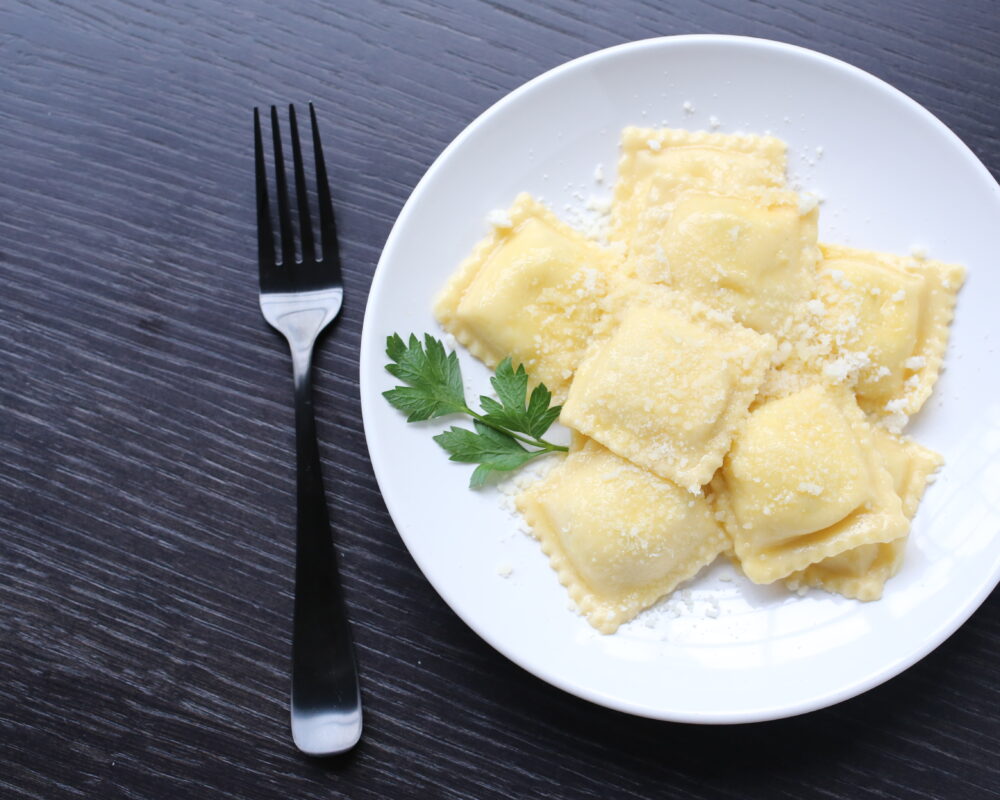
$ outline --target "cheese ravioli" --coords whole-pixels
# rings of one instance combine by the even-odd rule
[[[626,127],[622,134],[618,176],[613,197],[611,239],[630,245],[641,223],[657,225],[665,220],[678,196],[689,189],[730,191],[739,188],[783,186],[786,163],[785,143],[773,137],[685,131],[665,128],[661,129]]]
[[[863,545],[812,565],[786,579],[786,585],[793,590],[809,587],[815,587],[867,602],[881,598],[885,582],[899,571],[902,565],[907,536],[887,543]],[[944,462],[940,455],[910,439],[898,436],[880,428],[873,428],[874,442],[892,478],[894,490],[900,498],[903,514],[911,521],[915,515],[922,495],[932,475]]]
[[[684,489],[613,454],[592,440],[576,437],[570,454],[543,479],[520,494],[516,502],[577,608],[584,614],[591,625],[603,633],[612,633],[621,625],[713,561],[729,544],[705,497],[692,495]]]
[[[609,306],[624,297],[624,309],[605,318],[605,326],[613,326],[608,334],[594,343],[579,366],[560,416],[562,423],[592,438],[619,455],[697,493],[722,462],[736,429],[762,382],[775,346],[774,340],[725,319],[667,289],[627,281],[609,299]]]
[[[508,213],[510,225],[493,229],[455,273],[437,299],[434,312],[442,325],[474,355],[492,368],[509,355],[516,364],[523,364],[533,381],[545,383],[558,403],[563,397],[593,329],[601,315],[600,300],[607,288],[608,275],[615,270],[616,258],[613,251],[598,246],[567,225],[529,195],[519,194]]]
[[[822,329],[832,336],[834,357],[857,363],[856,395],[862,408],[873,414],[915,414],[930,395],[940,370],[957,293],[964,279],[964,267],[936,261],[914,259],[833,245],[823,245],[823,260],[819,274],[819,299],[824,308]]]
[[[746,191],[739,194],[720,194],[689,191],[679,196],[667,221],[640,220],[629,254],[637,276],[643,280],[662,283],[685,292],[709,306],[731,314],[735,320],[755,330],[782,336],[800,308],[814,293],[815,269],[819,257],[816,207],[803,209],[795,192],[773,190]]]
[[[713,491],[744,573],[755,583],[771,583],[811,564],[866,544],[891,542],[906,535],[909,526],[891,478],[874,444],[871,426],[848,391],[817,385],[755,408],[735,441],[723,467],[713,483]]]

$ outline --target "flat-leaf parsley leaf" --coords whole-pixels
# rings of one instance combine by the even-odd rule
[[[425,345],[421,346],[416,336],[411,334],[407,345],[396,333],[387,338],[386,353],[394,363],[386,365],[387,371],[410,386],[406,387],[399,386],[383,394],[392,405],[408,414],[407,421],[414,422],[467,411],[459,363],[455,353],[446,354],[443,344],[429,335],[425,335]]]
[[[482,414],[474,411],[466,405],[460,367],[455,353],[446,353],[443,343],[426,333],[422,342],[412,333],[406,342],[396,333],[387,338],[386,352],[391,361],[386,367],[387,371],[409,385],[396,387],[383,393],[388,402],[408,415],[407,422],[415,422],[452,414],[465,414],[473,418],[475,431],[454,426],[432,438],[450,455],[452,461],[478,464],[470,480],[470,488],[479,488],[495,473],[510,471],[545,453],[567,451],[566,447],[545,441],[542,437],[561,412],[561,406],[550,406],[551,394],[543,384],[538,384],[528,397],[529,377],[521,364],[515,369],[510,358],[504,359],[498,366],[491,382],[499,400],[481,395]]]

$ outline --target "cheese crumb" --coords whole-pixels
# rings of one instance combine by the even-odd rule
[[[853,287],[853,283],[848,279],[843,271],[839,269],[830,269],[828,273],[831,279],[843,289],[849,289]]]
[[[836,382],[844,382],[870,363],[870,358],[867,353],[859,351],[846,353],[824,366],[823,371],[825,376]]]
[[[513,227],[513,221],[506,210],[497,209],[490,212],[487,217],[488,223],[494,227],[500,229],[509,229]]]
[[[605,176],[603,166],[601,163],[598,163],[595,168],[593,177],[596,183],[601,184],[604,182]]]
[[[927,246],[916,244],[910,246],[910,253],[912,257],[918,260],[925,260],[928,256]]]
[[[808,214],[814,210],[819,204],[819,199],[815,194],[807,193],[799,196],[798,207],[799,214],[803,216]]]
[[[602,214],[606,214],[610,212],[612,204],[612,201],[610,197],[601,197],[594,195],[590,195],[586,202],[586,207],[591,210],[595,211]]]
[[[892,432],[896,433],[900,433],[909,420],[908,416],[904,411],[907,402],[905,398],[898,398],[885,404],[885,409],[889,414],[880,421],[882,425]]]
[[[512,575],[513,571],[513,567],[508,563],[499,564],[496,570],[497,575],[503,578],[508,578]]]
[[[708,122],[709,126],[712,130],[717,130],[721,124],[719,119],[716,115],[711,115]]]
[[[918,370],[922,368],[926,365],[926,358],[922,356],[914,356],[905,360],[903,364],[904,368],[911,370]]]
[[[685,100],[682,105],[683,110],[686,114],[690,114],[694,113],[695,109],[694,105],[689,101]]]

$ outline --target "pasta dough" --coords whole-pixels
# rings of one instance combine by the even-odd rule
[[[576,606],[599,631],[609,633],[713,561],[729,543],[704,496],[693,497],[687,491],[619,457],[593,441],[578,437],[568,457],[544,478],[521,494],[516,501]]]
[[[520,194],[446,285],[434,305],[437,318],[473,355],[493,367],[508,355],[563,403],[560,421],[575,432],[569,454],[546,477],[521,493],[516,502],[576,606],[597,630],[610,633],[726,551],[754,583],[782,582],[794,591],[813,586],[861,600],[875,600],[902,564],[910,522],[940,456],[894,433],[925,403],[939,374],[963,267],[835,245],[817,245],[818,205],[785,187],[785,144],[772,137],[629,127],[623,131],[607,248],[584,237],[527,194]]]
[[[643,220],[638,224],[629,254],[639,278],[676,287],[709,306],[731,314],[737,321],[760,332],[784,335],[801,304],[812,296],[819,250],[816,243],[818,208],[803,211],[795,192],[770,190],[728,195],[687,191],[678,198],[666,222]]]
[[[434,307],[438,321],[477,357],[492,367],[510,355],[515,365],[522,364],[535,382],[544,382],[558,403],[563,398],[592,330],[601,315],[600,300],[607,288],[608,273],[615,270],[616,258],[613,252],[586,239],[525,193],[518,196],[508,213],[510,226],[497,227],[478,245],[441,292]]]
[[[641,222],[652,224],[665,219],[678,196],[685,190],[730,190],[737,188],[783,186],[785,167],[785,144],[776,138],[686,131],[682,130],[627,127],[622,134],[618,176],[613,198],[611,239],[630,245]]]
[[[792,591],[807,587],[817,587],[867,602],[881,598],[885,582],[899,571],[902,565],[907,536],[890,542],[881,544],[866,544],[811,565],[804,570],[793,574],[785,582]],[[943,462],[942,456],[910,440],[876,427],[873,431],[874,442],[893,481],[893,488],[901,500],[902,511],[908,520],[912,520],[916,512],[922,495],[933,473]]]
[[[848,391],[816,386],[757,407],[736,439],[713,488],[744,573],[755,583],[771,583],[811,564],[866,544],[890,542],[907,534],[908,524],[889,474],[875,448],[871,427]]]
[[[670,290],[652,287],[637,290],[612,332],[604,340],[595,342],[577,372],[561,414],[561,421],[632,461],[697,493],[719,467],[735,431],[763,379],[774,349],[773,339],[708,313],[700,313]]]
[[[857,367],[855,389],[859,403],[867,412],[882,415],[893,413],[911,415],[917,412],[929,396],[940,370],[957,293],[964,279],[964,267],[935,261],[919,261],[886,254],[824,244],[819,296],[825,310],[821,329],[833,337],[833,356],[839,359],[828,366],[827,371],[836,374],[849,364]]]

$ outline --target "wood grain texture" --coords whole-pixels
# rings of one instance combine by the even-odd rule
[[[851,701],[804,717],[753,726],[703,728],[635,719],[574,699],[524,673],[486,646],[441,602],[411,561],[387,516],[371,472],[360,424],[357,357],[366,291],[383,241],[409,192],[441,149],[477,114],[525,80],[572,57],[624,41],[671,33],[726,32],[774,38],[819,49],[877,74],[922,102],[957,132],[995,173],[1000,169],[1000,22],[994,2],[709,1],[671,4],[634,0],[596,8],[573,0],[404,1],[190,0],[168,4],[147,0],[12,1],[0,9],[0,467],[0,795],[13,798],[557,798],[973,798],[999,796],[1000,688],[994,661],[1000,637],[1000,602],[995,594],[946,645],[890,683]],[[304,760],[289,743],[286,712],[293,525],[292,411],[288,356],[257,311],[250,116],[253,104],[312,100],[320,110],[339,218],[348,301],[319,355],[317,403],[324,461],[362,670],[368,727],[356,752],[332,762]]]

